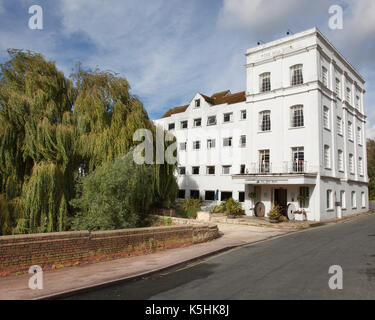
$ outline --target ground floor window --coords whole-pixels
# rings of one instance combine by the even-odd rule
[[[327,199],[326,208],[328,209],[332,209],[332,190],[327,190],[327,197],[326,201]]]
[[[211,200],[209,201],[215,200],[215,191],[205,191],[205,200]]]
[[[181,199],[185,199],[185,190],[178,190],[178,198]]]
[[[346,207],[346,201],[345,192],[343,189],[340,193],[340,200],[341,206],[344,210]]]
[[[221,194],[221,201],[224,201],[230,198],[232,198],[232,192],[222,191]]]
[[[366,207],[366,205],[365,192],[362,192],[361,194],[362,208]]]
[[[352,204],[352,208],[356,208],[356,193],[357,192],[353,191],[352,192],[351,196],[352,194],[351,200]]]
[[[301,186],[299,192],[298,201],[299,199],[300,207],[303,208],[308,208],[309,206],[309,187],[303,186]]]
[[[239,202],[244,202],[245,200],[245,192],[239,192]]]
[[[197,199],[199,199],[199,190],[190,190],[190,198]]]

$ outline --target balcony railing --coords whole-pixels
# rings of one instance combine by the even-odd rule
[[[274,174],[297,173],[304,173],[308,172],[307,161],[300,160],[296,161],[287,161],[280,163],[282,164],[275,165],[270,162],[255,163],[251,163],[249,168],[245,169],[246,174]]]

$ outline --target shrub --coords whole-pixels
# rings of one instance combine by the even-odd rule
[[[277,205],[273,207],[268,214],[268,217],[274,220],[278,220],[281,216],[282,215],[281,212],[282,208],[278,205]]]
[[[233,199],[234,198],[229,198],[221,203],[220,208],[221,206],[221,212],[223,212],[227,214],[238,214],[242,212],[242,206],[240,202]]]
[[[184,218],[195,219],[197,215],[197,212],[201,210],[201,201],[202,200],[198,199],[189,198],[181,202],[181,204],[176,207],[176,214],[180,217]]]
[[[183,208],[186,212],[190,209],[200,209],[201,205],[201,201],[200,199],[196,199],[191,198],[187,199],[182,202],[182,206]]]
[[[145,213],[151,204],[153,195],[152,188],[144,187],[152,185],[152,180],[153,168],[150,166],[138,165],[133,162],[133,154],[130,152],[125,156],[104,164],[88,175],[82,178],[79,184],[78,197],[71,201],[72,206],[76,208],[79,212],[72,220],[72,230],[106,230],[137,227],[141,225],[142,221],[145,217]]]

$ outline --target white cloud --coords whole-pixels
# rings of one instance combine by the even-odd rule
[[[261,0],[224,0],[218,18],[218,26],[227,29],[243,29],[255,34],[259,37],[267,37],[279,33],[283,33],[289,28],[293,29],[297,21],[300,22],[302,21],[305,26],[312,27],[317,21],[319,15],[319,20],[323,18],[323,14],[327,11],[325,8],[327,4],[327,0],[317,0],[313,1],[307,0],[269,0],[265,1]]]

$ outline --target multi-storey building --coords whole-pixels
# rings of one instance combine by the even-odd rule
[[[178,170],[179,198],[199,197],[206,201],[222,200],[231,197],[242,202],[247,215],[264,215],[277,203],[287,211],[305,212],[308,220],[321,220],[340,217],[368,210],[368,188],[364,104],[364,80],[354,68],[317,29],[309,30],[249,49],[246,53],[246,66],[247,78],[246,91],[233,94],[229,91],[218,92],[209,97],[198,92],[188,105],[170,109],[161,119],[155,120],[155,124],[173,132],[177,139],[178,151]],[[295,213],[295,219],[302,219],[303,215]]]

